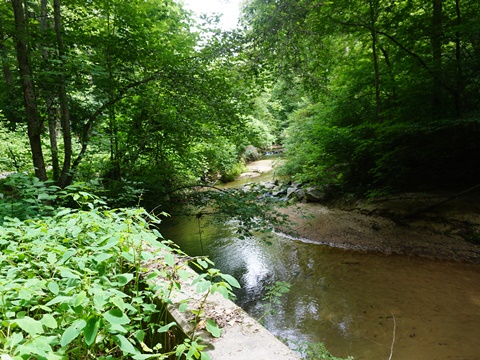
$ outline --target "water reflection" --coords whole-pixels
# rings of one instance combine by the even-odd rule
[[[292,284],[290,292],[284,295],[274,315],[265,315],[264,320],[265,326],[274,334],[291,342],[301,341],[324,342],[327,348],[336,356],[354,355],[356,359],[388,359],[395,329],[394,359],[432,360],[437,359],[480,359],[480,348],[478,344],[480,333],[480,267],[473,265],[431,261],[414,257],[384,256],[356,252],[288,239],[275,235],[273,239],[252,238],[241,241],[237,240],[231,229],[232,223],[221,226],[204,226],[202,236],[204,250],[222,271],[232,274],[240,281],[243,287],[237,294],[237,303],[253,316],[258,318],[265,314],[262,298],[265,294],[265,286],[278,281],[287,281]],[[177,226],[167,226],[162,230],[165,236],[174,240],[185,251],[193,256],[202,254],[198,234],[198,224],[192,219],[185,218]]]

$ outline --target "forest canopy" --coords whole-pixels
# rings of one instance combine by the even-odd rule
[[[245,109],[250,108],[251,92],[247,90],[249,80],[242,73],[242,66],[226,45],[227,34],[221,35],[213,17],[198,21],[177,2],[170,0],[101,0],[97,1],[49,0],[27,1],[13,0],[0,3],[0,53],[3,71],[0,83],[0,118],[2,133],[12,141],[2,146],[2,171],[35,169],[35,176],[42,181],[50,179],[62,188],[77,180],[100,178],[119,195],[126,184],[146,188],[158,193],[185,184],[196,182],[202,177],[229,174],[241,161],[241,155],[247,145],[270,146],[273,141],[265,126],[248,118]],[[31,164],[25,164],[25,141],[13,139],[27,138],[27,132]]]
[[[275,142],[285,146],[288,161],[282,173],[302,182],[331,186],[341,193],[374,194],[385,192],[448,189],[476,185],[480,172],[479,112],[480,102],[480,5],[474,0],[393,1],[245,0],[240,27],[227,33],[215,26],[215,17],[197,20],[177,2],[172,0],[127,1],[113,0],[80,1],[76,0],[13,0],[0,3],[0,53],[3,75],[0,82],[1,159],[1,171],[33,169],[38,180],[50,179],[63,188],[73,181],[100,178],[113,196],[124,194],[127,187],[158,194],[209,179],[232,179],[254,147],[268,150]]]
[[[280,81],[286,81],[298,90],[298,97],[284,100],[293,110],[288,116],[289,127],[284,138],[289,160],[287,172],[303,181],[337,185],[340,189],[362,194],[383,191],[428,190],[463,187],[478,183],[480,172],[479,112],[480,104],[480,4],[474,0],[459,0],[448,2],[440,0],[418,1],[369,0],[362,1],[277,0],[273,1],[251,0],[245,8],[245,22],[248,32],[250,57],[254,62],[266,64]]]

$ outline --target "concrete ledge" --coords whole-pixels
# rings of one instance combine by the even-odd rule
[[[221,337],[213,338],[205,329],[205,320],[201,320],[194,329],[194,317],[190,311],[198,309],[204,299],[204,294],[197,294],[191,283],[198,275],[191,269],[186,267],[182,269],[189,273],[189,279],[181,281],[182,291],[176,291],[172,296],[173,305],[169,305],[168,310],[177,323],[188,336],[194,333],[201,336],[207,343],[206,351],[213,360],[293,360],[300,359],[299,355],[293,351],[269,332],[259,323],[238,306],[218,293],[209,295],[203,307],[205,315],[202,319],[213,319],[222,331]],[[188,310],[184,312],[179,311],[180,303],[188,301]]]

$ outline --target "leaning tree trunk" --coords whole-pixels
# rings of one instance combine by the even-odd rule
[[[47,179],[45,164],[42,150],[41,139],[41,130],[42,124],[38,111],[34,85],[28,57],[27,46],[27,26],[23,7],[22,0],[11,0],[15,20],[16,46],[17,58],[21,79],[22,90],[24,95],[24,104],[28,130],[28,134],[32,156],[33,163],[35,170],[35,174],[37,178],[43,181]]]

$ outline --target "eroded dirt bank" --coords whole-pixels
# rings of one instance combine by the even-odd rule
[[[480,264],[480,188],[457,197],[455,193],[422,194],[403,194],[387,198],[370,201],[346,201],[325,206],[320,204],[301,204],[280,210],[288,215],[293,224],[290,229],[280,229],[286,234],[333,246],[358,250],[391,254],[398,254],[474,263]],[[250,172],[242,174],[241,178],[258,176],[259,174],[272,171],[278,161],[266,159],[246,164]]]
[[[296,237],[340,247],[389,254],[414,255],[440,259],[476,263],[480,263],[480,246],[471,242],[479,241],[480,227],[480,203],[478,195],[455,199],[431,208],[427,208],[447,198],[447,195],[430,195],[406,194],[399,197],[375,202],[359,202],[330,207],[318,204],[301,204],[281,211],[287,213],[294,224],[290,230],[283,229],[284,232]]]

